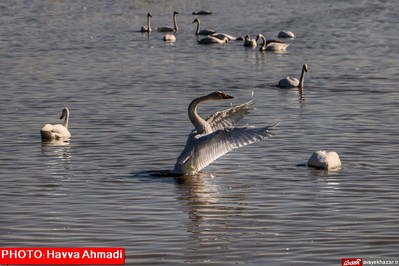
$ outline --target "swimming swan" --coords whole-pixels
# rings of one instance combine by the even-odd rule
[[[202,10],[200,11],[194,11],[193,10],[192,15],[211,15],[212,13],[212,11]]]
[[[254,105],[253,100],[240,105],[216,112],[205,120],[198,115],[197,110],[198,105],[203,102],[216,100],[230,99],[234,97],[222,92],[214,92],[205,96],[194,99],[189,105],[188,110],[188,115],[195,128],[189,135],[184,149],[177,160],[173,170],[173,174],[189,175],[198,173],[201,170],[221,156],[234,149],[257,142],[270,136],[269,130],[276,125],[259,128],[249,127],[233,127],[235,123],[248,114],[250,110],[254,110]]]
[[[304,86],[304,82],[305,72],[309,71],[308,70],[308,68],[307,64],[304,64],[302,67],[301,75],[299,80],[295,78],[289,77],[287,75],[287,77],[280,80],[278,84],[278,87],[292,88],[296,87],[299,88],[303,88]]]
[[[213,44],[224,44],[228,42],[228,38],[219,39],[215,37],[211,36],[206,36],[208,37],[205,37],[199,40],[198,41],[199,44],[206,44],[204,45]]]
[[[282,41],[276,40],[270,40],[266,41],[266,39],[262,34],[258,34],[256,39],[256,43],[260,37],[263,41],[263,42],[259,50],[262,51],[269,51],[282,52],[290,45]]]
[[[215,33],[217,31],[210,29],[206,29],[200,30],[200,21],[197,17],[192,23],[197,23],[197,26],[195,34],[198,35],[211,35]]]
[[[40,130],[41,134],[43,140],[68,140],[71,136],[70,132],[68,130],[69,115],[69,111],[67,107],[63,108],[62,113],[60,119],[64,118],[64,122],[63,125],[59,124],[51,125],[52,124],[47,124]]]
[[[167,26],[158,28],[157,29],[158,32],[176,32],[178,31],[177,20],[177,15],[180,14],[176,11],[174,11],[173,16],[174,27]]]
[[[257,46],[257,40],[251,38],[250,35],[245,35],[244,40],[243,46],[245,47],[249,47],[254,48]]]
[[[147,25],[143,25],[140,30],[140,32],[150,32],[152,31],[151,26],[150,18],[152,17],[151,13],[148,13],[147,16]]]

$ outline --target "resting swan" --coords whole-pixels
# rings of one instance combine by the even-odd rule
[[[304,82],[305,72],[309,71],[308,70],[308,68],[307,64],[304,64],[302,67],[301,75],[299,80],[296,78],[292,78],[287,76],[286,78],[280,80],[278,84],[279,87],[292,88],[296,87],[299,88],[303,88],[304,86]]]
[[[209,36],[214,37],[222,40],[226,38],[229,40],[227,41],[232,41],[243,40],[243,38],[241,37],[235,37],[231,35],[224,33],[217,33],[217,32]]]
[[[228,38],[219,39],[215,37],[211,36],[206,36],[208,37],[205,37],[199,40],[198,41],[199,44],[206,44],[204,45],[213,44],[224,44],[228,42]]]
[[[269,129],[275,126],[269,126],[260,128],[248,127],[233,127],[234,124],[248,114],[250,110],[254,110],[254,104],[252,100],[246,103],[217,112],[205,120],[198,115],[197,110],[198,105],[203,102],[216,100],[230,99],[234,97],[222,92],[214,92],[205,96],[194,99],[189,105],[188,110],[188,115],[195,128],[189,135],[185,148],[180,155],[177,160],[173,170],[173,174],[190,175],[195,174],[221,156],[230,151],[237,148],[257,142],[270,136]]]
[[[196,30],[195,35],[211,35],[215,33],[217,31],[210,29],[206,29],[200,30],[200,21],[197,17],[192,23],[197,23],[197,27]]]
[[[176,40],[176,36],[173,34],[166,34],[163,39],[165,42],[175,42]]]
[[[281,38],[294,38],[295,36],[295,34],[291,31],[282,30],[278,33],[278,37]]]
[[[151,13],[148,13],[147,16],[147,25],[143,25],[140,30],[140,32],[150,32],[152,31],[151,26],[150,18],[152,17]]]
[[[262,51],[269,51],[282,52],[290,45],[282,41],[274,40],[270,40],[266,41],[266,39],[262,34],[258,34],[256,39],[256,43],[260,37],[263,41],[262,45],[259,50]]]
[[[43,140],[68,140],[71,136],[70,132],[68,130],[69,115],[69,111],[67,107],[63,108],[62,113],[60,119],[64,118],[64,122],[63,125],[59,124],[51,125],[52,124],[47,124],[40,130],[41,134]]]
[[[172,27],[168,26],[157,28],[157,31],[160,32],[176,32],[178,31],[177,20],[177,15],[180,14],[176,11],[175,10],[173,14],[173,18],[174,26]]]

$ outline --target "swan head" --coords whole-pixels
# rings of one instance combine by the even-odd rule
[[[148,12],[147,17],[152,17],[151,13],[149,13]]]
[[[67,107],[64,107],[62,111],[62,113],[60,119],[62,119],[69,116],[69,111]]]
[[[231,99],[234,98],[234,97],[227,94],[223,92],[217,91],[215,92],[213,92],[207,95],[207,97],[208,99],[217,100]]]
[[[307,64],[304,64],[303,66],[303,70],[306,72],[308,72],[308,68]]]
[[[191,23],[199,23],[199,19],[197,18]]]
[[[180,14],[176,11],[174,11],[173,15],[177,15]]]

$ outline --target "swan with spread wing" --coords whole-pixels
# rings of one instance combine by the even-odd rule
[[[249,111],[254,109],[254,102],[251,100],[243,104],[220,111],[216,112],[205,120],[198,115],[197,108],[199,104],[208,101],[230,99],[234,97],[222,92],[213,92],[209,94],[195,99],[189,104],[188,111],[188,115],[195,128],[192,133],[189,134],[186,146],[178,158],[173,170],[173,174],[188,175],[196,174],[201,170],[221,156],[230,151],[259,141],[270,136],[269,130],[276,125],[259,128],[250,127],[246,126],[242,127],[234,127],[235,123],[247,115]]]

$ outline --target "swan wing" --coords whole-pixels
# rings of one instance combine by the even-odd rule
[[[260,128],[239,127],[241,128],[228,128],[216,131],[210,134],[198,138],[195,144],[192,148],[192,166],[198,171],[199,171],[223,155],[230,151],[259,141],[272,135],[269,131],[271,126]]]
[[[252,110],[254,110],[255,106],[253,99],[243,104],[220,111],[216,112],[207,119],[206,120],[210,125],[213,131],[214,131],[226,128],[233,126],[236,122],[240,120],[248,114]]]

